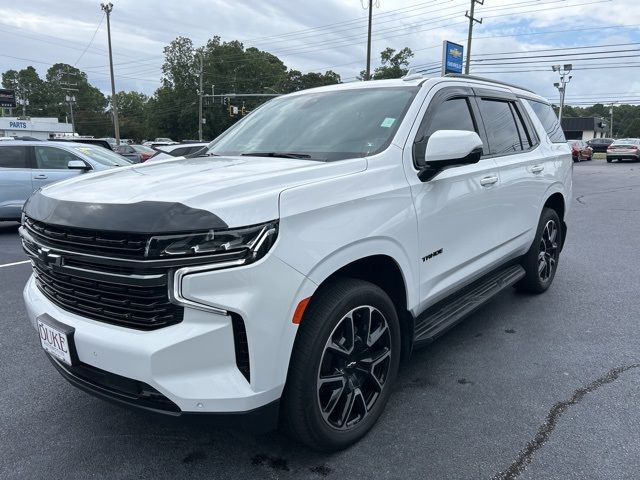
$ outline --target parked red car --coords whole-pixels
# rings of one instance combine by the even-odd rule
[[[592,160],[593,153],[593,149],[588,146],[586,142],[579,140],[571,140],[567,142],[571,148],[572,152],[573,162],[579,162],[583,160]]]
[[[153,156],[157,153],[157,151],[149,147],[143,145],[139,145],[133,144],[135,145],[131,145],[131,146],[135,151],[139,153],[141,158],[141,162],[144,162]]]

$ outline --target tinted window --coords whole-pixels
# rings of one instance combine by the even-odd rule
[[[551,105],[540,102],[529,100],[529,103],[545,129],[552,143],[564,143],[566,140],[558,119]]]
[[[479,102],[480,111],[485,125],[489,145],[490,153],[496,155],[503,155],[523,150],[517,126],[509,102],[481,99]]]
[[[476,131],[476,130],[467,99],[462,98],[448,100],[439,105],[435,111],[431,114],[431,120],[424,136],[428,138],[435,132],[439,130],[457,130]]]
[[[533,144],[530,134],[526,128],[519,110],[515,104],[511,103],[511,106],[522,145],[525,150],[531,148]]]
[[[16,146],[4,145],[0,147],[0,168],[28,168],[27,146]]]
[[[35,153],[36,165],[37,169],[67,169],[69,160],[79,160],[79,157],[65,150],[59,148],[44,146],[34,146]]]

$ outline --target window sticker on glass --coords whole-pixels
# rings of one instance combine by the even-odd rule
[[[395,118],[387,117],[386,117],[381,124],[381,127],[385,128],[389,128],[394,124],[396,119]]]

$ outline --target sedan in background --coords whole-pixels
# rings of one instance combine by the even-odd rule
[[[610,163],[614,160],[631,160],[640,161],[640,139],[630,138],[620,139],[613,142],[607,149],[607,162]]]
[[[16,141],[2,141],[0,145],[0,221],[11,220],[19,221],[24,203],[34,191],[48,184],[91,172],[132,165],[128,160],[104,148],[95,145],[66,142]]]
[[[157,150],[154,150],[153,148],[142,145],[133,144],[131,146],[136,152],[140,154],[141,158],[140,162],[144,162],[146,161],[157,153]]]
[[[587,146],[591,147],[595,153],[606,153],[608,148],[614,141],[614,139],[608,138],[594,138],[594,139],[587,141]]]
[[[118,145],[112,145],[113,151],[126,158],[133,163],[138,163],[142,162],[142,157],[140,153],[134,149],[131,145],[125,144]]]
[[[586,142],[579,140],[571,140],[567,142],[571,149],[572,153],[572,157],[574,162],[579,162],[583,160],[592,160],[593,152],[592,148],[588,146]]]

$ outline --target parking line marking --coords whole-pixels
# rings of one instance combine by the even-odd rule
[[[24,261],[15,262],[1,265],[0,264],[0,268],[8,267],[23,264],[30,263],[30,260],[26,260]]]

